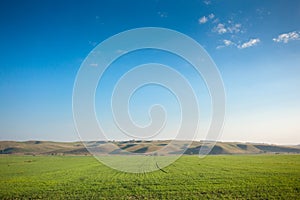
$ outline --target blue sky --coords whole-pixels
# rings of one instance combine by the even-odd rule
[[[300,1],[221,1],[198,0],[194,1],[83,1],[0,1],[0,23],[1,27],[0,38],[0,140],[50,140],[69,141],[78,140],[72,116],[72,91],[77,72],[83,60],[94,47],[102,41],[115,34],[129,29],[141,27],[161,27],[173,29],[189,36],[200,43],[210,55],[220,70],[226,90],[227,100],[227,116],[221,141],[242,141],[287,144],[300,144],[300,138],[300,27]],[[139,52],[131,58],[138,58],[138,63],[156,58],[157,62],[173,64],[179,69],[182,62],[162,53],[159,58],[155,52]],[[119,73],[117,62],[108,76],[109,81]],[[131,62],[124,57],[123,64],[121,59],[118,65],[127,65]],[[134,104],[131,106],[141,106],[141,110],[145,109],[148,104]],[[183,70],[189,76],[194,76],[187,71]],[[205,108],[206,99],[204,96],[203,100]],[[142,96],[137,98],[143,102]],[[97,113],[101,119],[101,114]]]

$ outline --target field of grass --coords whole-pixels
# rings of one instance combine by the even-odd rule
[[[202,159],[195,156],[184,156],[168,167],[161,171],[142,174],[133,174],[118,172],[103,165],[91,156],[10,156],[4,155],[0,157],[0,199],[98,199],[218,199],[222,198],[231,199],[299,199],[300,195],[300,155],[226,155],[208,156]]]

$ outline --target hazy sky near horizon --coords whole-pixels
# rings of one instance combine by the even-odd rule
[[[227,98],[226,119],[221,141],[261,142],[283,144],[300,144],[300,1],[272,0],[261,1],[255,0],[248,1],[232,0],[197,0],[185,1],[157,0],[141,1],[137,0],[127,1],[88,1],[28,0],[24,1],[4,0],[0,2],[0,112],[0,140],[44,140],[67,141],[78,140],[72,116],[72,91],[77,72],[82,62],[91,50],[98,44],[109,37],[125,30],[142,27],[162,27],[172,29],[186,34],[201,44],[215,62],[223,78]],[[161,96],[172,111],[174,100],[171,96],[157,88],[154,97],[148,102],[152,89],[148,87],[148,93],[136,93],[137,102],[145,102],[132,105],[138,116],[143,116],[147,108]],[[179,69],[184,62],[163,53],[159,57],[155,51],[138,53],[130,59],[148,62],[155,58],[155,61],[173,65]],[[107,76],[107,80],[112,80],[117,73],[119,65],[137,64],[124,57]],[[204,114],[203,121],[208,122],[209,115]],[[203,96],[203,107],[209,101]],[[188,70],[183,70],[183,74],[189,74]],[[97,94],[96,99],[102,97]],[[146,123],[147,118],[142,122]],[[101,119],[101,114],[97,113]]]

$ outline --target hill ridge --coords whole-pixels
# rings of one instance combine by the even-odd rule
[[[48,141],[30,140],[28,141],[0,141],[0,154],[27,155],[91,155],[81,142],[58,142]],[[276,153],[300,153],[300,146],[290,146],[261,143],[225,142],[216,142],[210,153],[215,155],[220,154],[253,154]],[[127,152],[136,153],[149,153],[154,152],[167,146],[170,140],[143,141],[141,140],[135,141],[131,140],[129,141],[117,141],[112,142],[98,141],[90,141],[85,143],[90,147],[101,149],[110,154],[123,154]],[[215,142],[207,141],[193,141],[189,147],[186,150],[184,154],[189,155],[198,154],[201,147],[205,148],[205,146]],[[171,146],[172,151],[167,154],[177,154],[188,145],[190,141],[183,141],[176,141]]]

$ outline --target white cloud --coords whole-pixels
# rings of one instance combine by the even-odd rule
[[[227,32],[227,29],[226,29],[224,24],[219,23],[216,27],[214,27],[213,31],[214,31],[220,34],[223,34]]]
[[[254,46],[258,44],[259,42],[260,44],[260,39],[258,38],[254,39],[251,39],[247,42],[241,44],[237,46],[239,49],[242,49]]]
[[[225,46],[229,46],[234,44],[232,41],[228,40],[224,39],[226,40],[223,40],[223,42]]]
[[[199,19],[199,23],[202,24],[206,23],[208,20],[209,19],[205,16],[204,16]]]
[[[300,38],[300,32],[294,31],[293,32],[285,33],[280,35],[276,38],[273,38],[274,43],[275,42],[279,42],[288,43],[290,41],[295,40],[299,40]]]
[[[251,39],[247,42],[245,42],[241,44],[237,44],[234,42],[230,40],[225,39],[223,40],[223,44],[216,47],[216,49],[219,49],[230,46],[234,46],[240,49],[243,49],[257,45],[259,42],[260,44],[260,39],[258,38],[254,38],[256,39]]]
[[[200,24],[203,24],[209,21],[210,20],[214,19],[215,15],[212,13],[207,16],[204,16],[202,17],[198,20]]]
[[[210,20],[211,19],[212,19],[216,16],[212,13],[208,16]]]
[[[223,24],[224,23],[219,23],[218,25],[213,28],[213,32],[217,32],[218,34],[231,33],[237,33],[241,32],[241,29],[242,25],[240,24],[233,24],[230,20],[227,25]]]
[[[231,33],[237,33],[241,31],[241,24],[235,24],[233,25],[229,27],[228,26],[228,31]]]
[[[235,46],[236,44],[230,40],[223,39],[225,40],[223,40],[223,45],[220,45],[215,48],[218,49],[219,49],[233,45]]]

